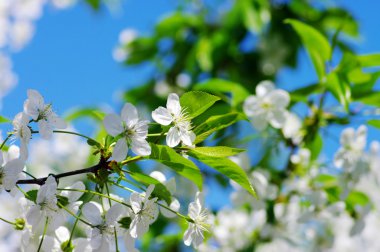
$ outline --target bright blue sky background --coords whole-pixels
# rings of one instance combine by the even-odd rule
[[[31,88],[39,90],[49,102],[53,102],[55,110],[60,114],[75,106],[92,106],[108,104],[117,109],[122,105],[116,93],[141,82],[144,77],[144,72],[134,68],[127,69],[112,59],[112,50],[117,43],[120,31],[127,27],[135,28],[142,33],[149,33],[159,17],[176,7],[176,0],[164,0],[146,1],[129,0],[124,4],[122,12],[110,14],[107,10],[97,14],[82,4],[64,11],[57,11],[52,8],[46,8],[43,17],[36,23],[36,33],[30,44],[19,53],[13,55],[14,70],[19,75],[19,84],[3,101],[2,114],[12,119],[17,112],[22,111],[22,105],[26,97],[26,89]],[[380,48],[379,20],[380,1],[362,0],[359,5],[358,0],[339,0],[337,4],[346,6],[355,16],[361,26],[362,37],[357,45],[358,51],[362,53],[378,52]],[[300,68],[296,70],[284,70],[281,74],[278,82],[279,86],[298,86],[310,83],[316,78],[312,66],[305,53],[301,53],[301,59]],[[333,153],[337,147],[337,143],[333,141],[328,146],[327,152]],[[375,138],[376,132],[371,132],[371,139]],[[340,131],[334,129],[337,138]]]

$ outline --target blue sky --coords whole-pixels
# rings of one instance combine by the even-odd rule
[[[107,11],[96,13],[92,11],[86,6],[80,4],[70,9],[62,11],[57,11],[51,8],[47,8],[43,16],[36,24],[36,33],[30,44],[20,52],[13,55],[14,70],[19,75],[19,85],[3,100],[2,114],[11,118],[18,112],[22,110],[22,104],[26,97],[26,89],[31,88],[39,90],[49,102],[53,102],[56,111],[60,114],[71,108],[79,106],[92,106],[108,104],[116,109],[122,105],[116,93],[141,82],[144,78],[144,71],[133,68],[127,69],[112,59],[112,50],[117,43],[119,32],[126,27],[136,28],[140,33],[148,33],[156,22],[158,18],[175,7],[176,1],[172,0],[141,1],[129,0],[123,6],[123,11],[111,14]],[[350,9],[361,25],[361,32],[362,36],[356,47],[359,52],[363,53],[378,52],[380,45],[380,36],[378,32],[380,1],[362,0],[359,5],[357,0],[341,0],[336,2]],[[291,82],[296,86],[311,83],[316,77],[311,64],[308,60],[306,53],[300,53],[301,64],[297,70],[285,70],[280,73],[279,86],[289,86]],[[337,142],[332,141],[326,152],[330,152],[337,148]],[[375,138],[376,132],[371,131],[371,139]],[[333,134],[339,134],[340,129],[335,129]]]

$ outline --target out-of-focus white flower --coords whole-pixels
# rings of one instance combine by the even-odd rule
[[[41,136],[45,139],[50,139],[53,133],[53,128],[63,129],[67,127],[67,125],[65,121],[57,116],[57,114],[53,112],[51,104],[45,104],[44,99],[39,92],[35,90],[29,89],[27,92],[28,98],[24,104],[24,113],[28,115],[35,121],[38,123],[39,128]]]
[[[115,137],[120,135],[120,139],[117,141],[112,154],[112,159],[118,162],[124,160],[127,155],[128,151],[128,145],[130,145],[133,152],[138,155],[145,156],[150,155],[151,151],[151,148],[149,144],[146,140],[148,132],[148,125],[149,121],[139,119],[137,110],[131,103],[126,103],[123,108],[121,112],[121,117],[115,114],[111,114],[107,115],[104,119],[104,125],[107,131],[110,135]]]
[[[310,164],[311,153],[309,149],[305,148],[300,148],[296,154],[291,155],[290,159],[293,164],[303,166],[301,167],[307,168]]]
[[[17,80],[17,76],[13,73],[12,68],[12,64],[9,58],[2,53],[0,51],[0,110],[1,108],[1,99],[6,96],[9,92],[16,84]],[[0,20],[0,48],[1,46],[1,38],[2,34],[1,32],[3,28],[1,24],[1,18]]]
[[[302,122],[299,117],[295,114],[290,112],[286,112],[285,116],[286,116],[285,122],[282,128],[282,132],[283,132],[285,138],[290,139],[291,139],[294,144],[298,144],[301,142],[302,138],[302,132],[300,131],[302,126]]]
[[[203,208],[203,203],[204,201],[202,192],[197,192],[195,197],[195,201],[190,203],[188,210],[188,215],[192,221],[188,221],[188,228],[184,234],[184,243],[187,247],[193,244],[194,248],[197,248],[203,242],[204,238],[204,232],[209,232],[210,228],[209,219],[209,214],[207,209]]]
[[[128,44],[134,41],[138,36],[138,32],[136,30],[127,28],[129,29],[127,29],[122,30],[122,31],[119,35],[119,43],[123,45]]]
[[[150,185],[147,189],[144,196],[135,192],[131,194],[130,199],[132,210],[132,221],[130,225],[130,234],[132,238],[139,238],[149,230],[149,226],[157,219],[159,211],[156,202],[157,198],[148,199],[150,196],[154,189],[154,185]]]
[[[262,81],[257,85],[256,90],[256,95],[252,95],[247,98],[244,103],[243,108],[244,112],[251,120],[252,125],[259,131],[263,130],[267,127],[268,123],[275,128],[282,128],[286,120],[286,108],[289,104],[290,100],[290,96],[286,91],[279,89],[275,89],[274,84],[270,81]]]
[[[114,245],[115,233],[115,229],[119,236],[122,234],[117,225],[117,222],[123,212],[123,206],[120,204],[115,204],[105,213],[103,213],[102,206],[95,202],[89,202],[84,205],[82,209],[83,216],[93,225],[96,227],[88,229],[88,234],[91,240],[90,243],[91,247],[96,251],[102,252],[113,251],[115,250]]]
[[[169,129],[166,139],[167,144],[169,147],[173,147],[177,146],[181,142],[187,146],[192,146],[196,136],[193,132],[190,119],[187,115],[186,108],[182,109],[180,103],[178,95],[174,93],[170,93],[168,97],[166,108],[162,107],[161,106],[152,112],[152,116],[155,121],[160,124],[166,126],[172,124],[174,125]]]
[[[175,194],[176,188],[176,183],[174,177],[169,180],[167,180],[164,174],[158,171],[154,171],[149,175],[154,178],[164,185],[167,188],[171,195]],[[169,206],[167,205],[166,201],[160,201],[160,203],[168,207],[177,213],[180,208],[180,202],[176,198],[172,196],[171,198],[171,202]],[[163,215],[168,218],[173,218],[177,215],[176,214],[169,210],[163,207],[160,207],[160,210]]]
[[[191,83],[191,79],[190,75],[189,75],[185,73],[183,73],[179,74],[176,78],[176,82],[177,86],[178,86],[182,88],[187,88],[189,87]]]
[[[4,188],[5,190],[10,191],[15,187],[17,181],[20,177],[20,173],[21,173],[25,165],[25,161],[21,158],[19,158],[19,150],[17,146],[12,145],[9,149],[7,153],[3,153],[0,149],[0,191]]]
[[[42,223],[44,224],[47,217],[48,222],[55,221],[54,216],[55,218],[57,212],[59,208],[57,204],[57,184],[55,179],[53,176],[49,176],[46,181],[44,185],[42,185],[38,191],[36,200],[36,204],[33,204],[26,215],[26,218],[28,222],[33,228],[34,231]]]
[[[18,20],[12,24],[12,29],[11,27],[9,36],[10,34],[11,45],[14,50],[18,51],[25,47],[25,45],[29,43],[34,34],[34,26],[30,21],[22,20]]]
[[[125,29],[120,33],[119,38],[119,44],[113,51],[113,57],[115,61],[121,62],[125,61],[128,58],[130,50],[129,45],[131,43],[137,38],[138,34],[136,30],[132,29]]]
[[[155,83],[154,90],[155,94],[156,94],[160,97],[167,97],[172,91],[172,87],[164,80],[160,80]]]
[[[229,159],[235,163],[240,167],[247,171],[251,168],[251,163],[249,156],[247,152],[244,152],[240,153],[238,155],[229,157]]]
[[[68,229],[66,227],[62,226],[59,226],[54,232],[54,237],[47,235],[46,235],[42,244],[42,249],[43,251],[56,252],[60,252],[62,251],[61,246],[61,244],[68,241],[70,237],[70,233]]]
[[[367,130],[366,126],[363,125],[358,128],[356,132],[353,128],[348,128],[343,131],[340,138],[341,148],[337,152],[334,157],[334,162],[335,166],[339,168],[343,168],[351,172],[355,167],[360,158],[363,156],[363,152],[366,145]]]
[[[13,125],[13,129],[14,133],[13,135],[15,138],[20,140],[20,157],[26,160],[28,155],[28,147],[27,147],[31,137],[31,131],[29,127],[28,128],[29,121],[28,117],[25,113],[21,112],[15,116],[15,117],[12,123]]]
[[[74,5],[77,1],[75,0],[52,0],[52,3],[56,8],[61,9],[65,9],[70,7]]]

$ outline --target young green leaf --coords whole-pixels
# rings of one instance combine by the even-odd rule
[[[329,59],[331,54],[331,48],[328,41],[324,35],[317,30],[310,26],[299,21],[291,19],[286,19],[285,23],[290,24],[301,38],[302,42],[308,53],[312,61],[318,76],[321,81],[323,80],[326,74],[325,65]]]
[[[5,117],[1,116],[0,117],[0,123],[7,123],[11,121]]]
[[[239,154],[240,153],[246,151],[243,149],[234,148],[223,146],[217,146],[213,147],[197,147],[193,149],[190,149],[189,152],[194,154],[195,155],[200,154],[212,157],[227,157]]]
[[[362,67],[373,67],[380,66],[380,53],[376,53],[374,54],[362,55],[358,55],[357,58],[360,63]]]
[[[245,189],[252,195],[256,197],[256,194],[244,170],[231,160],[227,158],[214,157],[205,155],[195,152],[189,152],[189,155],[197,159],[203,163],[216,170],[229,178],[237,183]]]
[[[220,98],[216,96],[200,91],[192,91],[184,94],[180,97],[180,103],[182,108],[185,109],[188,114],[190,118],[194,118],[206,111],[209,108],[217,101],[221,99]]]
[[[210,135],[214,132],[221,129],[225,128],[233,124],[242,119],[242,118],[239,113],[229,113],[229,114],[213,116],[209,117],[206,121],[194,129],[194,133],[196,134],[196,138],[194,142],[194,145],[203,141]]]
[[[192,181],[197,185],[199,189],[202,189],[202,176],[200,171],[198,167],[191,161],[185,158],[176,152],[171,148],[167,146],[151,144],[151,154],[149,157],[149,159],[155,160],[167,166],[172,169],[180,175]]]
[[[208,92],[212,92],[218,94],[231,93],[232,97],[231,98],[231,102],[232,106],[235,106],[241,103],[245,100],[245,98],[249,96],[249,93],[241,84],[222,79],[211,79],[202,83],[196,84],[194,87],[195,90],[199,90]]]
[[[373,120],[369,120],[367,121],[368,125],[375,127],[380,129],[380,120],[376,119],[371,119]]]

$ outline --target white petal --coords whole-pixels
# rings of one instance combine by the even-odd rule
[[[248,97],[247,97],[244,102],[243,106],[243,110],[246,115],[250,117],[256,115],[257,113],[260,109],[260,105],[259,100],[256,96],[252,95]]]
[[[30,208],[26,215],[26,217],[28,224],[30,224],[33,228],[37,228],[37,226],[40,222],[43,216],[40,210],[40,207],[35,205]]]
[[[147,156],[151,154],[151,148],[149,144],[145,139],[139,138],[134,138],[133,140],[132,138],[131,148],[133,152],[137,155],[143,156]]]
[[[283,90],[278,89],[271,92],[268,96],[268,97],[272,103],[272,104],[278,108],[284,108],[288,106],[290,101],[290,98],[289,93]]]
[[[251,118],[251,122],[253,126],[256,130],[261,131],[263,130],[267,127],[268,123],[267,118],[267,114],[265,113],[260,113]]]
[[[158,107],[157,109],[152,112],[152,116],[153,120],[162,125],[169,125],[173,120],[173,118],[171,114],[168,109],[167,109],[163,107]]]
[[[28,100],[29,98],[33,103],[40,104],[44,104],[44,100],[42,96],[37,90],[29,89],[27,91]]]
[[[166,142],[169,147],[173,147],[177,146],[180,142],[180,134],[177,128],[178,127],[171,127],[168,132],[168,133],[166,137]]]
[[[69,231],[66,227],[62,226],[58,228],[55,231],[56,236],[59,240],[62,243],[69,240],[70,236],[70,232]]]
[[[167,104],[166,106],[169,111],[170,112],[175,115],[178,116],[181,112],[181,107],[178,95],[174,93],[170,93],[167,100]]]
[[[101,217],[102,209],[102,208],[98,203],[94,202],[89,202],[84,205],[82,209],[82,213],[87,220],[94,225],[98,225],[102,224],[103,221]]]
[[[162,172],[158,171],[155,171],[151,172],[149,176],[156,179],[157,180],[162,183],[164,183],[166,181],[166,177],[165,176]]]
[[[112,159],[118,162],[119,162],[123,161],[126,157],[128,153],[128,146],[125,138],[120,138],[117,142],[115,146],[114,147],[112,155]]]
[[[127,126],[130,128],[137,124],[138,120],[138,112],[135,106],[134,106],[130,103],[126,103],[123,108],[121,112],[121,116],[122,120],[126,122]]]
[[[59,129],[63,129],[67,128],[67,123],[61,118],[56,115],[54,115],[48,118],[48,119],[51,124],[56,128]]]
[[[347,128],[342,131],[340,139],[340,142],[342,146],[351,146],[354,140],[355,136],[355,130],[352,128]]]
[[[285,123],[286,119],[286,111],[284,110],[272,110],[270,114],[270,123],[272,127],[277,128],[282,128]]]
[[[130,195],[130,201],[133,212],[136,214],[142,209],[142,200],[141,196],[137,193],[136,194],[135,192]]]
[[[256,90],[256,94],[258,97],[262,97],[266,95],[270,92],[274,90],[275,88],[275,87],[272,81],[264,80],[266,81],[262,81],[257,85]]]
[[[109,114],[104,118],[103,123],[105,128],[108,134],[109,134],[112,136],[116,136],[123,132],[123,126],[121,118],[118,115],[114,114]]]
[[[183,144],[187,146],[192,146],[193,144],[192,140],[194,139],[193,135],[195,134],[191,131],[189,131],[181,130],[180,133],[180,138]]]
[[[30,100],[28,98],[24,103],[24,113],[25,113],[30,116],[33,120],[37,120],[39,116],[39,111],[35,104]]]
[[[106,224],[109,225],[113,225],[117,220],[123,212],[123,205],[119,204],[115,204],[107,211],[105,219],[106,219]]]
[[[42,138],[47,139],[47,140],[50,139],[53,133],[53,130],[52,125],[50,125],[47,121],[43,120],[39,120],[38,122],[39,132]]]
[[[194,230],[192,226],[193,225],[189,223],[189,226],[187,230],[185,231],[183,239],[184,239],[184,243],[186,246],[190,246],[192,242],[193,238],[192,235],[193,237]]]
[[[149,185],[145,193],[145,199],[149,199],[150,196],[154,190],[155,186],[156,185],[150,184],[152,185]]]
[[[69,202],[73,202],[78,200],[83,194],[83,192],[73,191],[67,191],[63,190],[61,193],[61,195],[68,198]],[[67,189],[84,190],[85,190],[85,186],[83,182],[81,181],[77,181],[71,186],[65,188]]]

